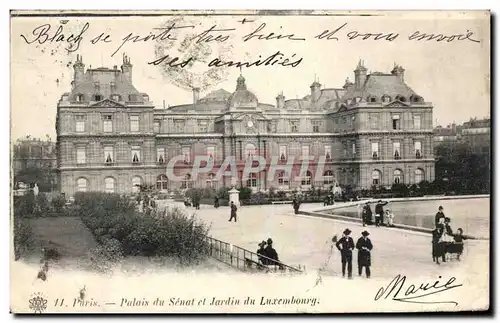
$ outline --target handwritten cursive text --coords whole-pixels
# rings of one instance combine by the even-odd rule
[[[64,29],[60,24],[53,34],[51,34],[51,28],[53,31],[52,24],[44,24],[34,28],[32,32],[33,38],[29,38],[26,36],[21,34],[21,36],[27,44],[32,44],[36,42],[40,44],[51,43],[66,42],[70,45],[65,49],[69,52],[73,52],[79,49],[84,34],[89,28],[90,24],[87,22],[78,34],[72,34],[66,35],[63,33]]]

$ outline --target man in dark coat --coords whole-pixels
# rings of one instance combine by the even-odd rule
[[[267,263],[267,259],[266,259],[263,257],[260,256],[265,256],[267,257],[265,248],[266,246],[266,241],[262,241],[262,242],[258,244],[259,248],[256,253],[257,253],[259,262],[265,265]]]
[[[297,197],[294,197],[292,204],[293,204],[294,212],[295,214],[299,214],[298,213],[300,206],[300,202]]]
[[[352,230],[346,229],[343,233],[343,237],[338,240],[336,244],[337,249],[341,252],[342,270],[342,275],[344,278],[347,265],[348,277],[350,280],[352,277],[352,252],[355,246],[353,239],[349,236]]]
[[[218,196],[215,196],[214,201],[214,207],[217,208],[219,207],[219,200]]]
[[[439,223],[441,218],[445,218],[445,214],[443,212],[443,207],[441,206],[439,206],[438,211],[435,216],[435,224],[437,227]]]
[[[432,232],[432,253],[433,261],[437,263],[438,264],[440,264],[439,259],[439,257],[442,257],[445,251],[442,245],[439,241],[443,232],[441,228],[436,227]]]
[[[370,204],[368,201],[363,207],[362,213],[363,225],[363,226],[372,224],[372,213],[371,209]]]
[[[370,269],[371,263],[371,251],[373,248],[371,241],[368,237],[369,234],[366,230],[362,232],[362,237],[359,238],[356,244],[356,248],[358,249],[358,272],[360,277],[362,274],[362,268],[365,267],[366,275],[367,278],[370,278],[371,273]]]
[[[231,201],[230,207],[231,209],[231,213],[229,221],[230,223],[234,217],[235,222],[237,222],[237,207],[234,203],[234,201]]]
[[[276,261],[279,261],[278,255],[276,251],[272,246],[273,242],[271,238],[268,238],[267,242],[267,246],[265,249],[265,256]],[[272,263],[272,262],[268,260],[268,265],[276,265],[276,263]]]
[[[375,218],[376,226],[380,226],[381,223],[383,225],[384,210],[383,207],[384,206],[389,203],[388,202],[384,202],[381,200],[379,200],[375,208],[376,217]]]

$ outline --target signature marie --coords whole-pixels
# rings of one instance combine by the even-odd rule
[[[457,301],[425,301],[424,298],[428,296],[446,292],[447,291],[461,286],[464,284],[454,284],[456,277],[450,277],[445,283],[439,280],[434,282],[421,283],[417,285],[412,284],[405,287],[406,280],[406,276],[402,276],[399,274],[385,287],[381,287],[375,296],[374,300],[377,301],[382,298],[386,299],[392,296],[392,300],[401,302],[423,304],[451,304],[458,305]],[[443,277],[439,276],[440,280]],[[403,288],[404,294],[402,291]]]

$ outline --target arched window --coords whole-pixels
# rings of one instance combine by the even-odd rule
[[[415,172],[415,183],[418,184],[424,180],[424,171],[421,169],[416,169]]]
[[[285,171],[279,171],[277,175],[278,177],[278,184],[280,187],[284,187],[288,188],[289,186],[289,179],[286,175]]]
[[[396,99],[402,102],[406,102],[406,97],[400,95],[396,97]]]
[[[308,186],[306,185],[311,185],[311,183],[312,173],[309,171],[308,170],[303,178],[302,177],[301,185]]]
[[[399,169],[395,169],[393,175],[395,184],[399,184],[403,182],[403,172]]]
[[[247,187],[257,188],[257,174],[253,173],[250,173],[247,180]]]
[[[252,158],[256,153],[256,148],[254,144],[248,143],[245,147],[245,157],[248,158]]]
[[[324,185],[329,185],[333,184],[334,180],[333,173],[331,170],[326,170],[323,175],[324,179]]]
[[[77,181],[77,191],[80,192],[85,192],[87,191],[88,181],[86,178],[78,178]]]
[[[105,192],[108,193],[114,193],[115,191],[115,179],[111,177],[107,177],[106,179],[105,177]]]
[[[217,185],[217,181],[215,179],[215,174],[213,173],[209,173],[207,177],[206,183],[206,187],[215,189]]]
[[[193,184],[193,183],[191,179],[191,175],[190,174],[186,174],[181,184],[181,188],[184,189],[188,188],[192,188]]]
[[[132,191],[133,193],[137,193],[140,192],[140,186],[142,183],[142,178],[138,176],[134,176],[132,179]]]
[[[413,95],[410,97],[410,101],[413,102],[421,102],[423,101],[422,97],[421,97],[417,95]]]
[[[162,190],[167,190],[168,188],[167,183],[168,185],[168,179],[166,175],[162,174],[157,177],[156,184],[157,189]]]
[[[381,172],[378,170],[373,170],[372,175],[372,185],[380,185],[381,181]]]

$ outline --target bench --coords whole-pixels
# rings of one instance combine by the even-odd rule
[[[245,257],[245,264],[248,268],[252,268],[254,264],[256,267],[256,268],[260,270],[266,269],[268,268],[264,265],[260,263],[249,258]]]

